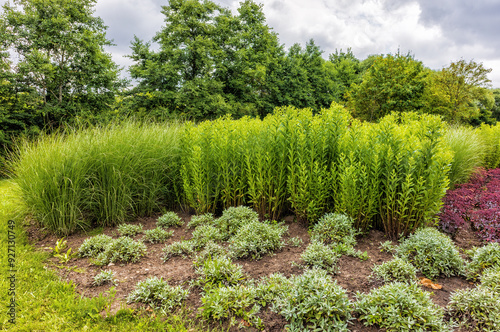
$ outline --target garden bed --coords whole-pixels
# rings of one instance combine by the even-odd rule
[[[190,239],[193,231],[186,226],[191,219],[191,215],[179,213],[184,222],[183,226],[167,228],[175,233],[165,243],[147,244],[147,254],[136,263],[111,263],[107,266],[100,267],[92,264],[89,258],[73,258],[62,265],[57,258],[50,258],[49,265],[65,280],[74,284],[78,293],[86,297],[94,297],[109,290],[113,285],[109,283],[101,286],[93,286],[94,276],[104,270],[112,270],[117,281],[115,288],[115,300],[107,314],[115,313],[124,306],[135,308],[144,308],[144,306],[136,303],[128,304],[126,300],[138,282],[154,276],[167,280],[170,286],[186,286],[197,278],[193,265],[193,259],[176,256],[164,262],[162,249],[168,244],[183,240]],[[349,298],[354,301],[356,292],[366,293],[381,286],[382,282],[369,278],[373,266],[391,260],[393,255],[380,249],[380,243],[388,240],[382,232],[373,230],[364,236],[358,236],[355,249],[368,254],[368,259],[364,260],[354,257],[343,255],[337,263],[337,272],[332,274],[332,278],[346,291]],[[244,273],[249,278],[258,279],[276,272],[281,273],[287,277],[302,274],[304,269],[295,263],[302,264],[301,255],[311,241],[307,225],[296,221],[292,215],[283,220],[289,231],[283,238],[287,244],[281,249],[258,260],[248,258],[233,259],[233,263],[241,265]],[[455,290],[475,287],[474,283],[462,277],[440,277],[432,281],[442,286],[442,289],[434,290],[421,286],[425,290],[432,291],[431,301],[444,308],[448,305],[450,294]],[[280,315],[265,307],[259,314],[266,331],[283,331],[287,321]],[[469,228],[462,228],[455,234],[454,243],[463,251],[482,244],[480,240]],[[51,251],[47,247],[54,247],[58,238],[53,235],[43,235],[34,226],[27,231],[31,240],[39,250]],[[197,314],[201,305],[201,288],[193,287],[185,303],[193,320],[200,319]],[[91,234],[80,233],[66,237],[67,245],[75,253],[85,240],[99,231],[95,231]],[[155,229],[158,215],[147,218],[139,218],[133,224],[142,224],[144,230]],[[377,327],[367,327],[354,318],[349,326],[351,331],[378,331]],[[116,227],[107,227],[102,229],[102,233],[117,238],[118,234]],[[290,239],[299,237],[303,242],[299,247],[288,244]],[[212,322],[210,327],[217,328],[218,324]],[[135,235],[134,239],[139,240],[143,235]],[[227,321],[222,325],[227,327]]]

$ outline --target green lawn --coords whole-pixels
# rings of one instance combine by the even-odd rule
[[[125,330],[130,331],[194,331],[201,330],[196,326],[190,326],[187,319],[181,315],[171,315],[167,318],[154,318],[129,309],[123,309],[112,315],[100,315],[106,310],[113,299],[112,295],[104,294],[97,298],[83,298],[76,294],[74,286],[63,281],[52,271],[45,268],[49,254],[36,251],[33,246],[28,243],[23,226],[24,218],[26,214],[23,203],[16,194],[16,184],[10,180],[1,180],[0,185],[0,218],[1,250],[0,303],[0,326],[1,330],[18,331],[117,331]],[[15,231],[15,256],[14,268],[16,272],[11,273],[8,261],[8,245],[12,248],[13,242],[8,243],[9,220],[14,220],[15,228],[10,232]],[[14,273],[16,279],[15,288],[16,314],[15,323],[9,322],[8,305],[13,297],[9,296],[11,282],[8,278]]]

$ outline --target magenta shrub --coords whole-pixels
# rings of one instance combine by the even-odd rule
[[[500,242],[500,169],[494,169],[487,171],[481,170],[467,183],[459,186],[453,190],[449,190],[443,199],[444,203],[443,207],[439,215],[439,225],[442,230],[453,235],[462,227],[467,223],[471,224],[473,230],[477,232],[483,240],[490,242]]]

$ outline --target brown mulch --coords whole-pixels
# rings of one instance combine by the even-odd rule
[[[88,259],[73,259],[65,264],[66,268],[58,268],[57,259],[51,258],[48,263],[64,280],[73,282],[79,294],[88,297],[95,297],[109,290],[112,285],[105,285],[97,287],[92,285],[93,278],[96,274],[105,269],[114,271],[117,281],[115,301],[111,307],[111,314],[126,305],[137,309],[137,304],[126,304],[126,298],[138,282],[153,276],[161,277],[172,285],[186,285],[197,277],[193,268],[192,260],[188,258],[174,257],[163,263],[161,250],[168,244],[190,238],[192,230],[186,227],[191,217],[188,213],[178,213],[185,221],[184,227],[170,228],[175,234],[163,244],[154,244],[146,243],[148,249],[147,254],[138,263],[126,264],[118,263],[103,267],[93,266]],[[341,256],[338,265],[338,273],[332,276],[347,292],[349,297],[354,301],[356,292],[366,293],[382,284],[369,278],[372,266],[393,259],[391,254],[380,250],[380,243],[388,240],[382,231],[372,230],[365,236],[358,238],[356,249],[368,253],[369,259],[365,261],[347,256]],[[240,264],[248,277],[256,279],[278,271],[288,277],[302,273],[302,268],[291,263],[301,263],[300,255],[310,242],[307,225],[294,221],[293,215],[283,219],[289,228],[285,241],[292,237],[300,237],[304,243],[299,247],[287,245],[280,251],[259,260],[239,259],[233,262]],[[474,287],[472,283],[461,277],[441,278],[432,281],[443,286],[440,290],[432,290],[432,299],[438,305],[444,307],[448,304],[450,293],[458,289]],[[35,224],[27,228],[28,239],[40,250],[48,251],[47,247],[54,247],[58,237],[40,231]],[[271,312],[269,308],[264,308],[260,314],[266,331],[283,331],[287,322],[279,315]],[[481,241],[472,230],[466,228],[459,231],[454,238],[455,244],[464,250],[481,245]],[[186,302],[186,306],[192,309],[190,318],[197,319],[198,310],[201,305],[201,295],[199,290],[193,288]],[[85,239],[91,235],[82,232],[66,237],[68,246],[75,253]],[[144,230],[156,228],[156,220],[159,215],[146,218],[139,218],[134,222],[142,224]],[[365,326],[355,319],[350,326],[351,331],[363,332],[368,331],[379,331],[378,328]],[[105,227],[102,233],[115,237],[119,237],[115,227]],[[138,234],[135,239],[140,239],[144,235]],[[239,330],[233,327],[231,331]],[[223,327],[228,328],[226,323]]]

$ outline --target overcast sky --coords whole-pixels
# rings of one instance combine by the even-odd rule
[[[288,47],[298,42],[303,45],[312,37],[323,52],[325,58],[336,49],[351,47],[356,57],[363,59],[372,54],[396,53],[399,49],[403,53],[411,52],[419,60],[423,61],[424,65],[433,69],[440,69],[461,58],[483,63],[485,67],[494,69],[489,76],[494,87],[500,87],[500,39],[498,35],[500,20],[500,0],[261,0],[256,2],[261,3],[269,26],[277,33],[281,43]],[[98,0],[96,7],[96,15],[101,17],[108,27],[108,38],[114,40],[115,46],[108,49],[117,63],[126,68],[132,63],[123,55],[130,54],[130,42],[135,35],[147,42],[162,27],[164,18],[160,11],[162,5],[167,5],[168,0]],[[236,12],[239,5],[239,0],[216,0],[215,2]]]

